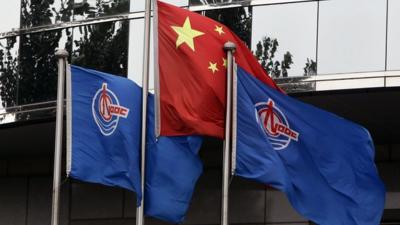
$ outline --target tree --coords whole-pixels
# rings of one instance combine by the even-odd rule
[[[307,58],[307,60],[306,64],[304,68],[304,76],[309,76],[316,75],[317,73],[317,63],[311,59]]]
[[[104,23],[79,27],[78,31],[81,35],[80,39],[75,41],[76,48],[73,52],[73,56],[72,60],[74,64],[92,68],[113,74],[127,76],[128,49],[129,21],[119,21],[115,22]],[[104,15],[116,14],[126,12],[129,7],[129,0],[115,0],[111,5],[109,1],[97,1],[96,7],[90,7],[87,5],[83,4],[81,9],[76,10],[82,15],[88,15],[88,17],[92,17]]]
[[[292,57],[293,57],[291,53],[287,51],[283,56],[283,60],[279,61],[280,60],[275,60],[276,52],[278,49],[279,44],[277,39],[273,39],[269,37],[265,36],[262,40],[258,42],[256,48],[255,55],[261,65],[267,72],[270,76],[275,77],[288,77],[288,71],[293,63]]]
[[[42,102],[56,99],[57,79],[57,61],[54,54],[57,48],[65,48],[71,52],[72,50],[72,34],[71,29],[64,29],[37,33],[25,34],[18,37],[5,38],[0,45],[0,95],[2,102],[2,106],[6,108],[11,106]],[[70,21],[72,17],[72,12],[73,8],[78,15],[80,8],[75,6],[73,0],[61,0],[61,6],[55,10],[54,0],[21,0],[21,28],[29,28],[61,21]],[[84,48],[78,50],[84,53],[80,58],[89,58],[95,61],[99,57],[95,53],[89,54],[90,46],[96,49],[100,46],[106,46],[102,51],[108,53],[108,56],[112,53],[115,57],[104,57],[107,61],[99,61],[90,65],[101,69],[100,64],[112,64],[111,68],[119,68],[119,70],[111,69],[111,72],[117,71],[121,71],[121,68],[126,70],[127,54],[127,44],[122,47],[122,43],[127,43],[128,25],[127,22],[116,31],[112,29],[100,29],[98,33],[94,35],[87,33],[87,40],[96,40],[96,36],[104,35],[103,31],[110,31],[107,34],[111,33],[113,37],[111,43],[108,38],[102,40],[108,44],[93,41],[93,43],[83,42]],[[81,11],[93,16],[118,13],[120,11],[129,9],[128,1],[124,0],[116,1],[97,1],[97,7],[82,7],[86,10]],[[43,112],[31,112],[27,113],[19,113],[16,119],[27,119],[43,115]],[[65,46],[59,46],[60,40],[66,34],[67,40]],[[110,23],[102,27],[111,27],[116,25]],[[126,59],[117,60],[118,57]]]
[[[2,73],[1,84],[1,96],[3,107],[14,105],[21,105],[52,100],[56,99],[57,79],[57,62],[54,55],[55,51],[59,46],[59,42],[62,36],[62,30],[28,34],[17,37],[6,38],[6,44],[0,51],[1,58],[0,61],[0,72]],[[21,28],[28,28],[45,24],[49,24],[55,21],[69,21],[72,15],[73,0],[62,1],[60,10],[58,12],[53,6],[55,0],[21,0]],[[24,119],[31,118],[36,113],[30,113],[18,114],[17,119]],[[17,39],[19,39],[18,43],[18,54],[12,54],[10,50],[16,47]],[[71,34],[67,29],[68,40],[72,40]]]
[[[217,21],[223,24],[233,31],[239,37],[250,47],[251,46],[252,12],[252,7],[238,7],[236,8],[218,9],[214,10],[204,11],[203,14],[208,17]]]
[[[237,2],[243,4],[244,1],[242,0],[210,0],[189,0],[189,5],[210,5],[223,4],[227,4]]]
[[[18,75],[17,77],[18,71],[18,63],[17,58],[13,52],[15,46],[17,41],[17,37],[5,38],[5,45],[0,43],[0,85],[0,94],[2,102],[2,107],[6,108],[12,106],[16,105],[17,95],[17,85]]]
[[[228,27],[246,43],[249,48],[251,47],[252,19],[252,7],[238,7],[236,8],[232,8],[211,10],[202,12],[204,15],[220,22]],[[293,56],[288,50],[284,55],[281,61],[275,59],[275,54],[278,49],[279,44],[277,39],[272,39],[269,37],[265,36],[262,40],[257,43],[255,55],[264,69],[273,77],[288,77],[288,71],[293,63]],[[307,75],[316,74],[316,63],[312,60],[307,62],[311,65],[306,64]]]
[[[54,100],[56,98],[57,82],[57,60],[54,55],[57,48],[59,48],[59,42],[62,36],[62,30],[52,31],[30,34],[20,36],[19,49],[19,73],[18,86],[19,84],[18,104],[26,104],[44,101]],[[22,27],[31,27],[38,26],[43,24],[52,23],[52,19],[68,21],[72,14],[72,0],[62,2],[61,11],[57,12],[52,6],[55,2],[52,0],[43,1],[39,0],[22,0],[21,17],[21,23]]]

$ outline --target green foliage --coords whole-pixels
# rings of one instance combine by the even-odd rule
[[[317,73],[317,63],[311,59],[307,58],[307,60],[306,64],[304,68],[304,76],[309,76],[316,75]]]
[[[287,70],[290,69],[290,65],[293,64],[292,57],[293,57],[291,53],[290,52],[286,52],[284,56],[284,58],[281,63],[282,75],[284,77],[288,77],[288,73]]]
[[[288,77],[288,71],[293,63],[293,55],[289,52],[284,53],[283,61],[275,60],[275,55],[279,45],[277,39],[273,39],[269,37],[265,36],[262,40],[257,43],[256,48],[255,55],[261,65],[267,72],[270,76],[275,77]]]
[[[54,100],[56,98],[57,80],[57,60],[54,55],[56,50],[59,46],[59,42],[62,36],[62,30],[53,31],[29,34],[20,36],[19,45],[19,60],[18,71],[19,75],[18,84],[18,91],[17,104],[26,104],[44,101]],[[32,27],[50,23],[54,20],[69,21],[72,14],[72,5],[73,1],[63,1],[59,13],[53,6],[55,0],[22,0],[21,17],[21,23],[23,27]],[[72,38],[72,34],[67,31],[67,35],[70,41]]]
[[[122,21],[120,22],[116,22],[104,23],[80,27],[77,31],[81,35],[80,39],[74,42],[76,48],[73,52],[73,56],[72,60],[73,64],[88,67],[118,75],[127,76],[128,47],[129,21]],[[90,17],[101,15],[105,15],[116,14],[126,12],[129,8],[129,1],[125,0],[118,1],[115,1],[111,4],[105,1],[98,1],[96,7],[90,7],[83,5],[81,9],[78,10],[81,15],[87,15]]]
[[[71,29],[59,30],[22,35],[18,37],[3,39],[0,45],[0,95],[3,107],[41,102],[55,99],[57,86],[57,62],[54,54],[57,48],[65,48],[70,51],[72,50],[72,34]],[[107,23],[94,26],[81,27],[86,30],[81,39],[77,41],[75,52],[75,61],[82,65],[117,74],[126,74],[128,33],[129,25],[127,21],[119,23]],[[116,14],[129,11],[129,0],[97,1],[96,7],[90,7],[85,0],[81,7],[77,7],[72,0],[61,0],[61,6],[58,10],[54,8],[54,0],[21,0],[21,28],[26,28],[64,21],[71,21],[73,9],[77,15],[82,14],[93,16]],[[19,115],[18,119],[34,117],[33,113],[28,113],[23,115]],[[59,46],[63,33],[67,38],[65,46]]]
[[[17,41],[15,37],[5,39],[6,42],[4,46],[0,44],[1,49],[0,50],[0,93],[2,101],[2,107],[7,107],[12,106],[16,104],[17,87],[18,73],[17,68],[18,70],[17,64],[18,65],[17,57],[14,57],[12,51]]]
[[[7,38],[5,46],[1,46],[0,53],[1,57],[0,61],[1,83],[1,96],[3,107],[15,105],[27,104],[55,99],[56,92],[57,72],[57,63],[54,54],[58,46],[61,36],[61,30],[55,31],[22,35],[18,37]],[[21,0],[21,28],[27,28],[51,23],[54,21],[68,21],[72,15],[72,0],[63,1],[59,13],[53,8],[54,0]],[[73,37],[67,32],[69,40]]]
[[[239,37],[249,46],[251,45],[251,40],[252,18],[252,11],[251,7],[239,7],[237,8],[218,9],[214,10],[204,11],[205,16],[213,19],[225,25],[235,33]]]
[[[80,27],[79,31],[83,36],[75,42],[76,49],[73,53],[73,64],[92,68],[106,72],[123,75],[127,74],[128,41],[129,25],[128,21],[124,21],[119,24],[113,23],[102,23],[102,24]]]
[[[80,15],[89,18],[93,18],[101,16],[118,14],[126,12],[130,11],[129,10],[129,0],[97,0],[95,6],[91,6],[89,5],[91,4],[87,3],[87,0],[83,0],[83,2],[79,3],[75,3],[74,12],[75,15]]]

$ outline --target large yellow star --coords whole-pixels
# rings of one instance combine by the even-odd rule
[[[209,62],[209,67],[207,68],[211,70],[213,74],[217,71],[219,71],[219,69],[217,67],[217,63],[215,63]]]
[[[182,27],[176,26],[171,26],[171,27],[178,35],[178,37],[176,41],[176,48],[178,48],[181,44],[186,43],[194,52],[195,50],[194,42],[193,40],[194,38],[199,36],[204,35],[204,33],[193,29],[192,30],[191,25],[189,17],[186,17],[185,21]]]

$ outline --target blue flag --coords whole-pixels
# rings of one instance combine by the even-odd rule
[[[202,172],[202,162],[198,155],[202,142],[202,138],[197,136],[165,137],[161,136],[156,140],[154,128],[155,128],[154,111],[154,98],[151,94],[148,99],[149,103],[147,125],[148,129],[147,136],[146,176],[145,195],[145,214],[175,224],[183,222],[186,213],[190,204],[190,201],[197,181]]]
[[[72,117],[70,145],[72,151],[70,177],[84,181],[125,188],[137,193],[139,203],[141,198],[140,183],[140,158],[141,113],[142,89],[132,81],[128,79],[88,69],[72,66],[72,83],[71,87],[72,107],[71,113]],[[168,137],[160,137],[156,139],[154,129],[154,96],[149,93],[148,100],[146,159],[146,183],[144,193],[145,214],[168,222],[177,223],[182,222],[189,206],[196,182],[202,172],[202,164],[198,154],[203,139],[196,136]]]
[[[118,186],[136,192],[138,201],[140,204],[141,197],[140,172],[141,98],[141,88],[128,79],[92,70],[71,66],[71,90],[69,93],[72,100],[69,110],[71,127],[69,137],[69,141],[71,150],[70,165],[70,176],[78,180],[102,184],[110,186]]]
[[[237,92],[236,175],[255,180],[273,186],[286,194],[293,207],[302,215],[318,224],[325,225],[374,225],[379,224],[384,207],[385,189],[379,177],[374,162],[374,147],[368,131],[361,126],[330,113],[298,101],[266,86],[239,67],[237,77]]]

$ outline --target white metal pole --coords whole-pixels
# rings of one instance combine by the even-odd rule
[[[57,100],[56,128],[55,141],[54,166],[53,175],[53,183],[52,202],[52,206],[51,225],[59,225],[59,205],[60,185],[61,169],[62,147],[63,116],[64,108],[64,92],[65,70],[68,54],[67,50],[61,49],[54,54],[58,59],[58,77]]]
[[[139,207],[137,207],[136,218],[136,225],[144,225],[144,200],[145,196],[144,192],[145,184],[145,170],[146,148],[147,116],[147,108],[148,86],[149,75],[150,47],[150,40],[151,8],[151,0],[146,0],[145,7],[145,17],[144,38],[143,61],[142,88],[142,113],[141,146],[141,182],[142,198],[141,203]]]
[[[227,88],[226,105],[225,128],[225,136],[223,154],[223,165],[222,190],[221,213],[221,225],[228,225],[229,223],[228,219],[229,189],[229,184],[230,172],[229,168],[231,141],[231,126],[232,104],[232,80],[233,58],[233,53],[236,48],[235,44],[232,42],[226,42],[224,45],[224,49],[227,53]]]

